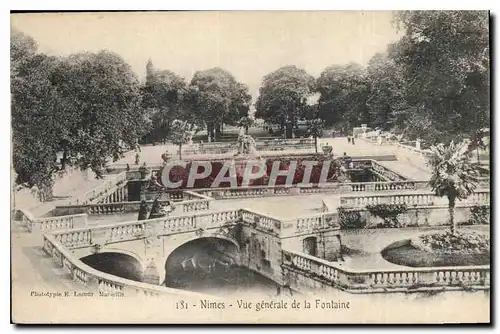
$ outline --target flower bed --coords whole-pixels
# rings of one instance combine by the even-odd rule
[[[485,265],[490,263],[490,239],[488,235],[468,231],[454,234],[447,232],[443,232],[425,235],[409,240],[409,242],[397,247],[389,247],[382,251],[383,258],[392,263],[413,267],[463,266],[472,265]]]
[[[289,168],[291,161],[296,161],[297,165],[292,184],[297,184],[302,182],[304,178],[305,167],[301,162],[308,161],[316,161],[319,163],[312,168],[311,176],[309,182],[312,183],[317,183],[320,181],[323,164],[325,160],[324,156],[320,155],[314,155],[312,156],[305,156],[290,158],[283,157],[281,158],[269,158],[265,159],[266,171],[266,175],[260,178],[251,181],[249,185],[258,186],[267,185],[269,181],[269,176],[271,173],[273,164],[278,160],[280,164],[279,170],[286,170]],[[228,161],[210,161],[212,169],[210,175],[202,179],[195,180],[194,188],[209,188],[212,184],[224,165]],[[169,178],[171,182],[177,182],[182,180],[182,184],[180,188],[186,188],[191,168],[192,162],[188,162],[186,167],[174,166],[170,171]],[[340,167],[337,161],[332,161],[329,167],[327,177],[328,181],[335,181]],[[247,161],[240,161],[236,160],[236,164],[235,168],[237,172],[237,185],[242,186],[242,174],[237,171],[243,171],[246,167]],[[276,185],[283,185],[286,181],[286,176],[277,176]],[[230,187],[231,183],[227,181],[219,183],[218,187]],[[198,167],[197,173],[202,173],[204,168]],[[253,167],[253,173],[258,172],[258,167]],[[224,177],[229,177],[229,172],[225,173]]]

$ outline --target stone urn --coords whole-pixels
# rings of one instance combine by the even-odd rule
[[[148,170],[146,166],[144,165],[142,165],[138,170],[140,174],[141,179],[146,179],[148,172]]]

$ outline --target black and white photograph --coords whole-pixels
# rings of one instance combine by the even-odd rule
[[[484,10],[338,11],[214,11],[10,12],[10,220],[12,322],[18,324],[395,324],[490,323],[490,215],[490,131],[491,127],[490,64],[490,13]]]

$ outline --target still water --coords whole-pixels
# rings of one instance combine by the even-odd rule
[[[278,285],[273,281],[247,268],[236,265],[234,260],[237,252],[234,246],[228,242],[216,243],[209,239],[200,239],[195,242],[186,244],[178,248],[169,258],[165,266],[166,274],[165,285],[174,288],[220,296],[237,295],[243,293],[250,293],[269,297],[277,295]],[[139,282],[143,282],[143,268],[137,260],[127,255],[115,253],[104,253],[84,257],[81,261],[97,270],[121,277]]]
[[[270,296],[276,296],[278,285],[273,281],[255,272],[236,264],[237,252],[236,248],[228,242],[222,242],[211,239],[205,239],[184,245],[176,250],[169,258],[166,265],[166,285],[170,287],[216,295],[226,296],[244,293],[249,293]]]

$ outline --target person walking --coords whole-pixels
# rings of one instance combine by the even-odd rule
[[[351,141],[351,137],[349,136],[347,136],[348,142],[350,145]]]
[[[355,145],[355,140],[354,135],[351,139],[352,144]]]

